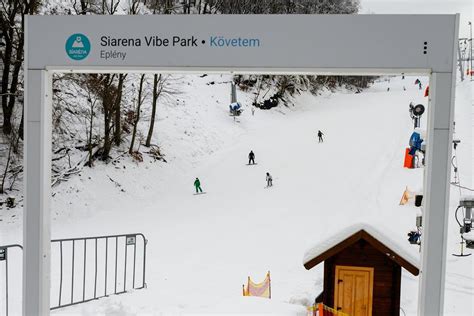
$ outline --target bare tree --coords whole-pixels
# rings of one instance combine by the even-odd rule
[[[11,165],[15,158],[14,151],[16,150],[14,149],[18,144],[18,137],[17,133],[13,130],[9,136],[7,160],[5,163],[5,169],[4,169],[0,185],[0,194],[1,194],[5,193],[5,189],[6,181],[8,173],[11,169]],[[11,182],[10,186],[10,190],[12,189],[13,185]],[[15,181],[16,177],[14,177],[13,181]]]
[[[93,97],[89,89],[89,94],[88,101],[90,105],[89,114],[89,125],[87,126],[88,130],[87,141],[88,157],[88,161],[87,166],[92,167],[93,165],[93,131],[95,112],[95,107],[97,99]]]
[[[119,7],[120,1],[121,0],[109,0],[111,1],[106,0],[102,0],[102,14],[107,14],[112,15],[116,13]]]
[[[155,120],[156,115],[157,101],[158,98],[161,93],[163,85],[161,83],[159,86],[159,82],[161,82],[162,78],[162,74],[154,74],[153,86],[152,103],[152,110],[149,129],[145,145],[146,147],[150,147],[151,143],[151,138],[152,138]]]
[[[123,91],[124,82],[127,76],[127,74],[119,74],[117,90],[117,92],[115,100],[115,106],[114,112],[115,110],[114,121],[114,141],[117,146],[120,145],[121,141],[121,132],[122,134],[121,125],[121,107]]]
[[[140,114],[141,106],[144,100],[143,93],[143,86],[145,78],[145,74],[140,75],[140,82],[138,91],[137,106],[134,114],[133,127],[132,137],[130,145],[129,152],[131,154],[135,151],[133,150],[136,136],[138,123],[140,119]]]
[[[9,135],[12,131],[12,117],[14,108],[18,94],[18,88],[20,81],[20,71],[22,66],[24,54],[23,50],[24,42],[24,25],[25,15],[35,13],[39,5],[38,1],[32,0],[0,0],[0,28],[1,32],[0,39],[3,39],[4,44],[4,49],[0,51],[0,58],[3,64],[3,68],[1,82],[1,99],[3,114],[3,132]]]
[[[152,95],[152,108],[149,128],[145,144],[146,148],[151,146],[151,140],[153,135],[156,118],[156,114],[158,102],[158,99],[162,98],[163,99],[168,100],[180,93],[178,89],[176,88],[177,84],[171,75],[154,74],[153,86]]]
[[[94,94],[98,96],[102,104],[102,111],[104,119],[104,138],[101,156],[102,160],[108,160],[111,148],[112,148],[112,122],[116,106],[117,95],[119,91],[115,85],[115,78],[118,77],[114,74],[90,74],[88,77],[88,82],[87,86]]]

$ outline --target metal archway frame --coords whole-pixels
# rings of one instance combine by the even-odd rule
[[[453,126],[455,72],[455,60],[458,38],[459,15],[284,15],[126,16],[28,16],[26,22],[25,61],[25,188],[24,231],[23,315],[49,315],[50,263],[51,138],[52,72],[201,72],[340,74],[417,74],[430,76],[430,95],[426,160],[424,179],[424,239],[422,245],[422,274],[419,289],[419,315],[443,315],[447,235],[451,147]],[[66,52],[66,42],[70,36],[79,33],[85,35],[92,45],[83,60],[72,60]],[[107,52],[115,52],[116,58],[107,58]],[[119,39],[116,47],[111,42],[113,38]]]

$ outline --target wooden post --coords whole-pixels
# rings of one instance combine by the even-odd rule
[[[269,299],[271,299],[271,283],[270,272],[269,270],[267,275],[269,280]]]

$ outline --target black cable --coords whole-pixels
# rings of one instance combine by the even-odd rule
[[[462,206],[458,206],[455,212],[455,218],[458,224],[462,229],[463,225],[459,222],[458,218],[457,214],[458,216],[458,211],[461,207]]]
[[[454,155],[451,160],[451,165],[453,166],[454,170],[454,172],[457,172],[457,167],[454,163],[454,159],[457,157]]]
[[[460,178],[458,174],[457,159],[456,153],[456,149],[454,149],[454,154],[451,160],[451,165],[453,166],[455,174],[455,179],[457,179],[457,183],[455,182],[451,182],[451,185],[453,185],[461,189],[464,189],[469,191],[474,192],[474,189],[463,186],[459,183],[461,183]],[[454,160],[456,160],[456,164],[455,165]],[[462,194],[462,193],[460,189],[460,194]]]

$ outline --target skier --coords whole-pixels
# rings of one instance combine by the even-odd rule
[[[267,187],[272,187],[272,177],[269,173],[268,171],[266,174]]]
[[[322,136],[324,135],[319,129],[317,134],[319,139],[319,143],[323,142],[323,137]]]
[[[248,164],[250,165],[251,163],[254,164],[255,164],[255,155],[252,150],[251,151],[248,156],[249,162]]]
[[[200,193],[198,192],[202,193],[203,192],[201,186],[200,181],[196,176],[195,182],[194,180],[194,185],[196,190],[196,194]]]
[[[422,84],[420,80],[418,84],[419,86],[419,90],[422,90]]]

